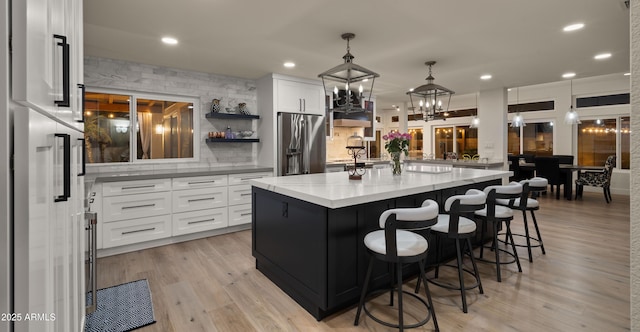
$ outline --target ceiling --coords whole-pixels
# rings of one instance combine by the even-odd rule
[[[575,72],[578,78],[630,71],[629,12],[622,0],[460,0],[456,1],[408,0],[397,1],[381,0],[179,0],[84,0],[84,39],[85,55],[103,57],[251,79],[256,79],[271,72],[316,79],[318,74],[341,63],[347,44],[340,36],[344,32],[356,33],[356,38],[351,41],[351,52],[355,57],[354,62],[380,74],[373,90],[382,106],[408,101],[405,93],[408,89],[423,84],[428,72],[425,61],[436,60],[433,72],[436,83],[463,94],[503,87],[512,87],[559,81],[565,72]],[[567,33],[562,30],[564,26],[578,22],[586,24],[583,29]],[[171,36],[180,40],[177,45],[166,45],[159,40],[164,36]],[[595,54],[611,52],[611,59],[594,60]],[[296,62],[295,68],[289,69],[282,66],[285,61]],[[490,74],[493,78],[487,81],[479,80],[482,74]]]

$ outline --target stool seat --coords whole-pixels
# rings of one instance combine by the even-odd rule
[[[425,252],[428,248],[428,242],[424,237],[413,232],[404,230],[396,230],[397,248],[397,255],[401,257],[414,256]],[[364,241],[365,246],[370,250],[379,254],[385,255],[387,253],[386,249],[385,232],[384,230],[378,230],[369,233],[365,236]]]
[[[495,208],[495,218],[499,218],[501,219],[508,218],[512,218],[514,215],[513,210],[504,206],[496,205]],[[482,209],[475,212],[475,215],[483,217],[487,217],[487,209],[486,207]]]
[[[535,209],[539,208],[539,202],[535,199],[531,198],[527,198],[526,208],[529,209]],[[506,199],[496,199],[496,203],[500,205],[507,206],[511,205],[510,204],[510,200]],[[512,206],[516,207],[520,206],[520,198],[518,198],[514,200]]]
[[[450,214],[438,214],[438,221],[435,225],[430,228],[434,232],[444,233],[448,233],[450,218]],[[476,223],[473,221],[465,217],[459,217],[458,232],[460,234],[465,234],[474,233],[476,230]]]

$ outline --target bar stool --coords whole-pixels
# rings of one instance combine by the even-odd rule
[[[515,181],[507,185],[495,186],[488,186],[483,190],[487,196],[485,209],[475,211],[475,216],[482,221],[481,240],[483,242],[480,248],[480,253],[479,260],[496,264],[497,281],[501,283],[501,270],[500,265],[516,263],[519,272],[522,272],[520,263],[510,227],[510,223],[513,218],[513,210],[505,206],[495,204],[497,199],[506,199],[513,202],[522,195],[523,186]],[[486,231],[488,222],[492,224],[492,244],[489,248],[495,252],[495,261],[484,259],[483,252],[486,245],[484,244]],[[504,249],[498,247],[498,231],[502,224],[504,224],[507,235],[511,241],[512,252],[508,251],[508,246]],[[510,261],[500,261],[500,251],[512,257]]]
[[[512,233],[514,237],[526,238],[526,245],[524,244],[515,243],[515,246],[520,247],[527,247],[528,253],[529,261],[533,263],[532,252],[532,247],[540,247],[544,256],[546,254],[534,211],[539,210],[539,202],[530,196],[543,192],[547,189],[548,183],[547,179],[540,177],[535,177],[530,179],[519,181],[523,185],[528,184],[528,186],[524,186],[521,198],[515,199],[512,206],[510,200],[504,199],[497,199],[495,203],[522,211],[525,234]],[[537,236],[537,238],[530,235],[526,211],[529,211],[531,215]],[[521,199],[526,199],[526,203],[521,205]],[[506,244],[508,239],[506,233],[504,243]],[[531,241],[535,241],[532,245]]]
[[[405,229],[418,229],[430,227],[437,223],[439,209],[438,204],[432,200],[425,200],[420,208],[402,208],[386,210],[380,215],[379,224],[382,229],[368,233],[364,239],[364,243],[371,256],[368,267],[355,319],[354,325],[358,326],[361,311],[364,307],[364,313],[375,321],[385,326],[397,328],[402,331],[406,328],[412,328],[424,325],[432,317],[435,329],[439,331],[430,293],[426,283],[424,265],[428,251],[428,241],[421,235]],[[398,324],[394,324],[383,321],[371,314],[367,308],[365,302],[375,259],[381,260],[395,266],[396,283],[391,287],[390,306],[393,306],[393,291],[398,292]],[[404,263],[419,263],[419,278],[425,282],[425,292],[427,301],[412,293],[402,290],[402,267]],[[403,293],[413,297],[422,303],[428,310],[426,318],[415,324],[405,325],[403,315]],[[383,288],[368,295],[373,296],[389,290]]]
[[[445,203],[445,211],[449,214],[440,214],[438,217],[438,223],[431,227],[431,232],[436,235],[437,246],[436,244],[437,260],[433,278],[428,278],[427,281],[443,288],[454,290],[459,290],[461,294],[463,312],[467,313],[466,291],[474,288],[478,288],[480,294],[484,294],[479,272],[472,252],[473,248],[470,239],[475,235],[476,229],[476,222],[463,216],[484,208],[486,199],[485,193],[476,189],[470,189],[463,195],[455,195],[448,198]],[[439,272],[441,257],[442,242],[441,239],[454,239],[456,246],[456,253],[457,265],[444,265],[442,266],[456,267],[458,271],[458,285],[450,285],[439,280]],[[464,268],[463,263],[463,257],[467,253],[472,263],[473,271]],[[463,273],[467,273],[475,278],[476,283],[471,285],[465,285]],[[420,285],[419,280],[416,289],[416,293],[418,292]]]

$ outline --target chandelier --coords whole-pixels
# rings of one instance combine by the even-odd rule
[[[476,100],[476,107],[475,114],[469,126],[469,128],[477,128],[479,127],[479,123],[480,121],[478,117],[478,103],[477,101],[478,93],[475,94]]]
[[[343,57],[345,62],[318,75],[322,80],[326,95],[331,95],[333,100],[331,109],[335,112],[350,113],[365,111],[364,103],[365,101],[364,92],[368,90],[368,96],[367,101],[370,101],[375,79],[380,75],[353,62],[354,57],[350,52],[349,40],[356,38],[354,33],[345,33],[341,35],[342,39],[347,41],[347,52]],[[332,91],[327,90],[328,81],[336,82],[341,85],[334,85]],[[370,87],[365,88],[362,83]]]
[[[511,123],[511,127],[516,128],[522,127],[526,126],[526,123],[523,117],[520,113],[519,96],[519,86],[517,89],[516,87],[517,99],[515,107],[516,109],[516,114],[513,118]]]
[[[448,110],[450,104],[451,96],[456,92],[437,84],[433,83],[434,79],[432,75],[432,67],[437,61],[429,61],[425,63],[429,68],[429,76],[426,78],[427,84],[422,85],[407,92],[410,98],[412,108],[415,115],[416,109],[414,102],[414,98],[419,101],[419,107],[418,109],[423,116],[423,120],[426,121],[441,119],[446,120],[446,117],[449,115]]]

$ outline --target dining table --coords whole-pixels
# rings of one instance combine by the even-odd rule
[[[604,171],[604,166],[590,166],[584,165],[564,164],[560,164],[559,167],[560,171],[565,175],[564,192],[564,197],[568,200],[572,200],[573,186],[573,172],[578,172],[578,179],[582,171]],[[535,163],[524,163],[520,162],[519,165],[521,169],[530,170],[535,170]]]

